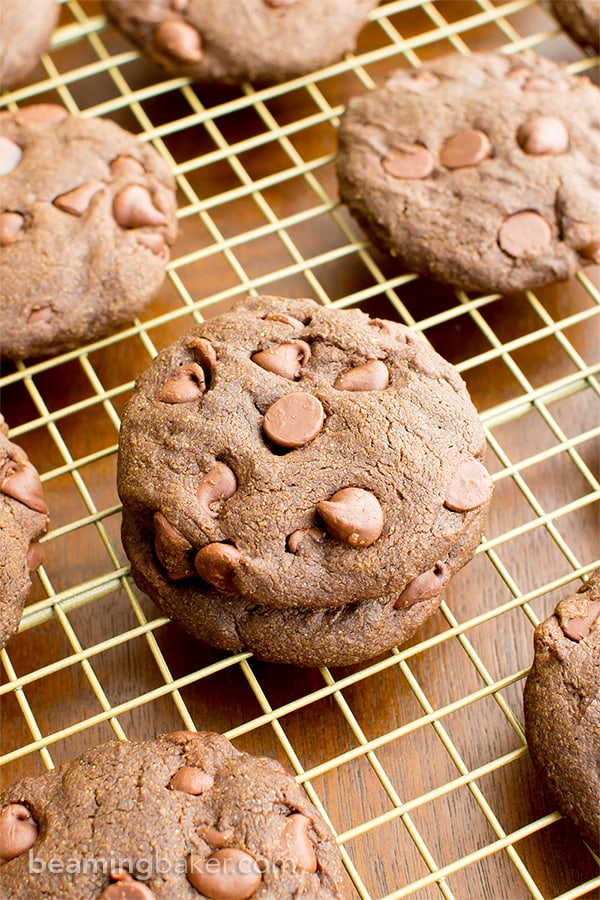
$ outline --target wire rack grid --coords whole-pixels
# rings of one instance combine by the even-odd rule
[[[17,635],[0,654],[0,783],[53,767],[100,740],[144,738],[181,727],[222,731],[242,748],[286,761],[336,833],[348,875],[348,894],[361,897],[526,898],[600,896],[597,861],[546,799],[529,763],[522,725],[521,691],[532,653],[532,628],[597,565],[599,343],[600,294],[595,270],[581,271],[572,282],[515,297],[475,296],[429,284],[397,267],[369,244],[338,202],[334,169],[336,126],[347,97],[371,88],[395,66],[414,67],[449,50],[539,53],[566,61],[570,72],[597,78],[597,60],[565,37],[546,8],[533,0],[389,1],[374,9],[354,55],[311,75],[273,87],[199,88],[180,78],[167,78],[148,63],[108,24],[98,3],[63,0],[61,21],[33,82],[1,97],[2,109],[32,102],[61,102],[77,116],[108,116],[155,146],[177,177],[180,233],[161,294],[140,319],[110,338],[46,361],[3,366],[0,387],[12,438],[25,448],[40,470],[52,515],[45,558]],[[249,291],[313,297],[327,306],[354,307],[406,322],[455,363],[470,389],[486,430],[496,493],[487,532],[473,561],[457,576],[439,613],[405,646],[361,667],[307,671],[261,664],[247,654],[227,655],[200,646],[171,625],[134,586],[119,539],[120,509],[114,481],[120,415],[136,376],[171,339]]]

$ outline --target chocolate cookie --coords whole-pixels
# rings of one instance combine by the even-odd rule
[[[30,573],[42,563],[42,552],[38,540],[45,533],[48,522],[48,508],[43,496],[42,487],[38,473],[22,449],[8,440],[8,427],[0,414],[0,561],[0,649],[4,647],[11,636],[18,628],[24,604],[31,588]]]
[[[343,872],[338,849],[331,831],[301,789],[277,761],[237,751],[221,734],[179,732],[142,742],[111,742],[89,750],[72,762],[36,778],[25,779],[0,795],[0,890],[3,900],[31,900],[42,896],[58,900],[189,900],[202,897],[211,900],[280,900],[303,897],[319,900],[344,897]]]
[[[0,115],[0,310],[1,354],[8,358],[51,355],[110,334],[140,311],[158,291],[176,232],[174,183],[167,166],[154,150],[109,120],[72,118],[61,106],[40,104]]]
[[[527,678],[524,693],[525,729],[531,757],[540,775],[561,812],[572,822],[596,853],[600,852],[600,568],[589,579],[576,593],[560,601],[553,615],[536,628],[534,636],[535,656],[532,668]]]
[[[174,620],[205,642],[231,650],[249,649],[263,659],[307,665],[352,663],[370,657],[406,640],[438,606],[449,579],[470,559],[481,536],[492,491],[491,479],[482,463],[486,446],[483,431],[461,378],[425,341],[397,322],[372,319],[360,311],[325,309],[311,301],[249,296],[229,313],[209,320],[160,353],[140,379],[124,413],[119,445],[118,486],[123,505],[123,540],[136,582]]]
[[[107,13],[137,46],[170,74],[189,77],[198,82],[220,82],[234,84],[246,80],[268,83],[278,82],[322,68],[354,49],[357,36],[378,0],[274,0],[229,0],[219,3],[209,0],[104,0]]]
[[[2,0],[0,15],[0,89],[5,90],[23,82],[37,64],[42,54],[47,50],[51,35],[58,21],[60,7],[57,0]]]
[[[600,184],[598,178],[600,147],[597,111],[600,101],[600,91],[587,79],[568,75],[563,67],[541,58],[484,54],[467,57],[455,53],[423,66],[419,71],[396,71],[382,88],[352,99],[342,117],[339,133],[338,176],[341,196],[372,239],[414,271],[467,290],[514,292],[571,276],[582,265],[600,261]]]
[[[584,46],[589,45],[600,51],[600,0],[551,0],[551,8],[565,30],[579,43]]]

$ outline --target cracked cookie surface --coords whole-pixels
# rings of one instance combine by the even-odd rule
[[[43,895],[58,900],[196,900],[283,900],[301,896],[324,900],[344,900],[342,864],[333,834],[291,775],[276,761],[238,751],[223,735],[182,731],[142,742],[112,742],[90,749],[71,762],[41,776],[24,779],[0,795],[0,891],[4,900],[32,900]]]
[[[535,657],[524,689],[524,706],[526,735],[532,759],[541,777],[562,813],[572,822],[596,853],[600,852],[600,570],[596,570],[578,592],[561,600],[552,615],[536,628],[534,636]]]
[[[106,10],[120,28],[145,53],[170,74],[187,76],[201,82],[238,83],[246,79],[262,83],[278,82],[313,71],[339,59],[343,54],[354,49],[358,33],[366,21],[370,10],[377,5],[376,0],[280,0],[229,0],[225,3],[216,3],[212,0],[105,0]]]
[[[249,296],[229,313],[213,318],[163,351],[141,377],[124,412],[119,444],[118,485],[123,505],[123,539],[136,581],[176,622],[206,642],[235,651],[247,647],[263,658],[309,665],[362,660],[405,640],[437,607],[450,577],[471,557],[482,532],[493,488],[484,464],[484,434],[463,382],[455,369],[400,323],[370,318],[360,311],[325,309],[311,301]]]
[[[155,150],[108,120],[74,118],[58,105],[38,104],[0,115],[0,330],[3,336],[1,354],[9,359],[52,355],[110,334],[145,307],[160,287],[176,230],[174,183],[168,168]]]
[[[42,563],[42,551],[38,541],[45,532],[48,524],[48,508],[44,498],[39,475],[23,450],[8,439],[8,427],[0,414],[0,650],[19,626],[24,603],[31,589],[31,572]]]
[[[600,92],[588,79],[568,75],[565,68],[546,59],[492,54],[452,54],[411,71],[398,70],[378,89],[350,100],[340,122],[338,172],[341,197],[372,239],[413,271],[467,290],[512,292],[567,278],[583,265],[600,262],[600,176],[600,120],[597,114]]]

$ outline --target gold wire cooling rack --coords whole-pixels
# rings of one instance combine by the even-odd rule
[[[347,97],[370,88],[395,66],[411,67],[448,51],[536,52],[566,62],[571,72],[597,77],[597,62],[562,33],[546,7],[532,0],[395,1],[376,7],[353,55],[319,72],[275,87],[203,88],[161,74],[106,22],[99,3],[66,0],[55,36],[31,83],[0,98],[4,108],[31,102],[59,102],[83,117],[106,115],[157,147],[178,180],[180,234],[161,294],[141,318],[115,336],[47,361],[3,367],[0,382],[3,411],[12,426],[11,437],[25,448],[41,472],[52,515],[41,568],[18,634],[0,654],[0,783],[55,766],[91,745],[112,738],[140,739],[179,728],[223,731],[241,748],[285,761],[336,832],[348,875],[348,893],[363,898],[572,898],[600,893],[598,862],[553,808],[535,777],[524,742],[521,701],[523,680],[532,658],[532,627],[593,570],[598,553],[599,317],[597,270],[587,269],[571,281],[514,297],[472,296],[426,283],[375,251],[338,203],[333,164],[337,121]],[[325,305],[359,306],[377,315],[403,319],[457,365],[470,389],[487,432],[495,498],[486,534],[473,561],[456,578],[440,610],[406,646],[364,666],[308,671],[259,663],[247,654],[227,655],[203,647],[173,627],[133,585],[119,538],[120,509],[114,481],[120,414],[136,377],[156,352],[205,316],[211,316],[248,291],[313,297]]]

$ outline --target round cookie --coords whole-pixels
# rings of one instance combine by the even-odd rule
[[[600,52],[600,0],[552,0],[551,9],[566,31],[579,43],[584,46],[590,45]]]
[[[72,117],[60,105],[38,104],[0,115],[0,331],[3,336],[0,353],[8,358],[52,355],[110,334],[140,311],[158,291],[176,232],[174,184],[167,166],[152,147],[141,142],[109,120]]]
[[[204,642],[230,650],[251,649],[259,658],[302,665],[345,664],[367,659],[407,639],[438,606],[449,579],[470,559],[481,536],[492,491],[491,480],[483,464],[485,435],[463,382],[455,369],[400,323],[370,318],[359,310],[326,309],[310,301],[248,296],[229,313],[211,319],[162,351],[139,380],[124,413],[119,443],[118,486],[123,505],[122,537],[136,583],[175,621]]]
[[[276,761],[238,751],[223,735],[208,733],[178,732],[142,742],[110,742],[89,750],[70,763],[35,778],[25,779],[0,795],[0,893],[5,900],[30,900],[43,895],[56,900],[193,900],[282,900],[298,896],[323,900],[345,897],[342,863],[332,832],[291,776]]]
[[[105,0],[106,11],[122,31],[146,54],[171,75],[186,76],[200,82],[238,83],[245,80],[267,83],[280,82],[324,67],[355,48],[357,35],[367,20],[369,11],[377,5],[377,0],[296,0],[229,0],[219,3],[209,0]]]
[[[535,766],[561,812],[572,822],[596,853],[600,853],[600,569],[594,572],[578,592],[560,601],[554,613],[537,627],[534,634],[535,658],[525,684],[524,697],[525,730],[531,756]]]
[[[24,603],[31,589],[30,573],[42,563],[42,552],[38,540],[45,533],[48,523],[48,508],[43,496],[42,486],[38,473],[22,449],[8,440],[8,427],[0,414],[0,558],[2,562],[0,569],[0,650],[19,626]]]
[[[600,103],[600,91],[587,79],[568,75],[563,67],[541,58],[484,54],[469,56],[451,54],[413,71],[396,71],[381,88],[350,100],[340,122],[338,172],[340,195],[372,239],[414,271],[465,290],[515,292],[569,277],[582,265],[600,261],[600,182],[597,174],[600,162],[599,119],[593,113]]]
[[[4,90],[22,83],[34,68],[43,53],[47,50],[52,33],[58,22],[60,7],[57,0],[2,0],[1,11],[0,46],[0,90]]]

